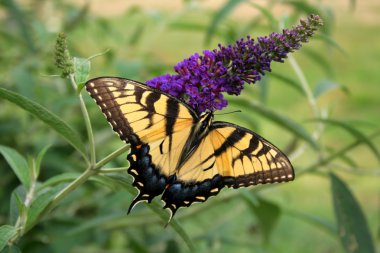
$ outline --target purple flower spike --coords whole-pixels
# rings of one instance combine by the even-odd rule
[[[239,95],[245,83],[251,84],[260,80],[266,71],[271,72],[270,65],[272,61],[283,62],[288,53],[292,52],[300,48],[302,43],[308,42],[308,40],[322,24],[322,20],[316,15],[310,15],[307,20],[301,20],[299,25],[292,29],[285,29],[280,33],[273,33],[268,36],[262,37],[258,37],[256,43],[253,38],[247,36],[247,38],[238,40],[234,45],[230,45],[226,47],[219,44],[217,49],[212,51],[204,50],[203,55],[195,54],[177,64],[174,69],[177,74],[173,75],[167,74],[153,78],[147,81],[147,85],[159,89],[172,95],[187,103],[198,112],[219,110],[227,106],[227,101],[224,99],[223,92],[233,95]]]

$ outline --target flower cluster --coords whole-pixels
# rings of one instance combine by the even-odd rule
[[[270,64],[272,61],[283,62],[289,53],[300,48],[302,42],[306,42],[322,24],[321,19],[316,15],[310,15],[307,20],[301,20],[299,25],[292,29],[285,29],[280,33],[273,33],[268,36],[257,38],[257,42],[249,36],[245,39],[238,40],[235,44],[225,47],[219,44],[219,48],[211,51],[205,50],[202,55],[195,54],[177,64],[174,69],[177,74],[173,75],[168,74],[156,77],[147,81],[147,85],[159,89],[172,95],[187,103],[192,107],[199,112],[219,110],[226,106],[227,102],[224,98],[222,93],[224,92],[228,94],[239,95],[245,83],[250,84],[260,80],[266,71],[271,71]]]

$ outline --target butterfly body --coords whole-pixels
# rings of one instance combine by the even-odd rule
[[[168,208],[174,216],[179,207],[186,207],[195,202],[204,202],[211,196],[217,195],[223,187],[237,188],[251,185],[290,181],[294,179],[294,172],[291,164],[286,156],[272,144],[257,134],[247,129],[227,122],[213,121],[214,113],[210,112],[199,114],[187,104],[172,96],[132,80],[115,77],[99,77],[86,82],[86,88],[102,110],[113,129],[125,142],[130,143],[131,150],[127,158],[130,164],[128,171],[134,178],[133,184],[140,192],[130,205],[129,212],[139,201],[146,201],[151,202],[154,197],[160,195],[165,204],[164,208]]]

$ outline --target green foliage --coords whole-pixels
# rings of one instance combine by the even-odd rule
[[[30,188],[30,182],[31,176],[30,178],[29,172],[28,165],[26,161],[17,151],[12,149],[5,146],[0,146],[0,151],[20,181],[26,188]]]
[[[332,187],[332,192],[334,205],[334,209],[338,225],[338,231],[340,239],[347,253],[358,253],[362,252],[375,253],[375,250],[371,235],[369,231],[366,219],[358,203],[345,183],[338,177],[331,172],[330,176]]]
[[[378,41],[378,26],[368,27],[352,22],[352,16],[344,17],[328,6],[310,1],[268,1],[266,5],[252,1],[226,1],[213,8],[205,7],[201,1],[184,1],[183,7],[173,11],[132,6],[119,15],[98,16],[89,5],[81,6],[63,1],[31,1],[28,5],[12,0],[1,1],[0,52],[1,75],[0,102],[0,186],[0,252],[7,252],[296,252],[375,252],[380,243],[373,233],[380,231],[378,218],[379,164],[380,158],[378,113],[379,75],[375,65],[380,49],[375,42],[365,48],[355,40],[344,41],[344,36],[362,38],[368,41]],[[257,37],[292,26],[310,13],[320,14],[325,24],[323,32],[283,63],[273,64],[273,72],[255,86],[247,86],[241,97],[230,97],[226,113],[238,109],[243,113],[217,115],[218,119],[236,123],[253,130],[283,149],[293,162],[297,179],[289,184],[261,186],[225,191],[204,203],[180,210],[165,229],[168,216],[158,199],[149,205],[139,204],[128,217],[125,211],[136,192],[127,173],[128,164],[125,158],[129,149],[112,132],[101,113],[82,88],[89,76],[121,76],[142,81],[172,71],[172,65],[195,52],[216,48],[218,43],[232,42],[247,35]],[[356,57],[368,57],[352,67],[347,62],[356,63]],[[334,20],[346,24],[336,31]],[[353,8],[361,3],[351,0],[347,4]],[[285,6],[286,12],[278,12]]]

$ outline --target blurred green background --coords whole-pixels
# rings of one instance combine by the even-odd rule
[[[64,31],[68,37],[68,46],[72,56],[84,58],[106,52],[92,59],[90,77],[105,76],[121,76],[143,82],[155,76],[173,72],[173,65],[196,52],[217,48],[218,42],[227,45],[244,36],[258,37],[296,25],[310,13],[320,14],[325,24],[321,32],[283,63],[273,63],[272,70],[261,82],[247,87],[240,98],[233,98],[224,112],[240,109],[241,113],[218,116],[217,120],[232,121],[253,130],[272,142],[289,154],[296,171],[296,181],[287,184],[252,187],[238,190],[226,189],[205,203],[180,210],[176,217],[180,230],[170,225],[165,229],[161,216],[167,213],[140,203],[128,217],[126,211],[134,195],[126,172],[95,176],[72,193],[52,212],[41,217],[32,228],[19,239],[16,247],[6,248],[5,252],[190,252],[192,244],[197,252],[380,252],[380,146],[378,134],[380,129],[380,42],[380,2],[375,0],[357,1],[339,0],[332,3],[325,1],[130,1],[49,1],[31,0],[27,1],[3,0],[0,4],[0,86],[24,96],[44,106],[61,118],[80,134],[86,144],[87,135],[76,94],[67,80],[51,76],[61,74],[54,64],[54,45],[58,33]],[[79,154],[51,128],[16,105],[0,97],[0,145],[10,147],[25,157],[35,157],[46,145],[51,145],[42,161],[39,185],[57,186],[64,185],[85,170],[85,164]],[[14,224],[18,214],[15,197],[20,182],[5,159],[0,157],[0,224]],[[98,161],[123,145],[110,128],[100,111],[87,94],[83,93],[93,126]],[[344,229],[363,221],[356,214],[356,206],[332,200],[341,193],[347,197],[344,189],[350,189],[364,214],[371,237],[344,243]],[[126,154],[112,161],[107,167],[127,166]],[[346,184],[341,189],[329,172],[334,172]],[[318,143],[319,149],[312,148],[311,142]],[[370,251],[372,243],[377,250]],[[323,115],[329,120],[320,121]],[[162,204],[156,200],[156,207]]]

